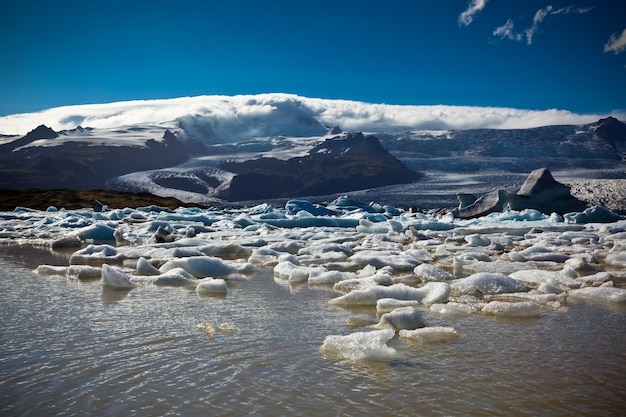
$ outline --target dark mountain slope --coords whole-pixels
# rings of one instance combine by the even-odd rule
[[[221,165],[223,169],[237,174],[233,179],[229,188],[221,197],[231,201],[330,194],[347,191],[379,187],[386,185],[414,182],[420,175],[404,166],[400,161],[388,153],[380,144],[377,138],[370,136],[365,137],[362,133],[354,133],[346,136],[329,139],[309,151],[306,156],[282,160],[271,158],[263,158],[242,162],[228,162]]]

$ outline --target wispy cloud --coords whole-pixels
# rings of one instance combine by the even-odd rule
[[[493,31],[493,35],[505,39],[516,41],[521,41],[525,39],[527,44],[531,45],[541,23],[549,16],[554,15],[583,14],[592,10],[592,7],[586,7],[582,8],[571,6],[555,9],[553,6],[549,5],[544,8],[539,9],[535,13],[532,26],[522,32],[516,32],[514,28],[514,22],[509,18],[506,23]]]
[[[459,25],[467,26],[472,23],[475,15],[479,12],[484,9],[488,1],[489,0],[472,0],[469,4],[467,9],[460,14],[458,18]]]
[[[493,31],[493,35],[501,38],[502,39],[507,39],[517,41],[522,41],[522,34],[515,32],[514,28],[514,24],[512,20],[508,19],[506,23],[502,26],[498,27]]]
[[[613,52],[617,55],[625,51],[626,49],[626,28],[621,34],[616,33],[612,34],[607,42],[604,47],[604,52]]]

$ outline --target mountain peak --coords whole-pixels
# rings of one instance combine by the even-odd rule
[[[41,124],[36,128],[27,133],[24,137],[30,140],[47,139],[53,139],[59,136],[57,132],[43,124]]]
[[[597,136],[604,140],[616,149],[621,149],[624,144],[626,144],[626,124],[613,117],[609,116],[609,117],[601,119],[597,122],[588,126],[595,132]]]

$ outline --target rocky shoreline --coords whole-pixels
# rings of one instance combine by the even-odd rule
[[[46,190],[36,189],[14,190],[0,189],[0,211],[12,211],[17,207],[24,207],[39,210],[45,210],[51,206],[70,210],[92,207],[93,200],[97,200],[111,208],[140,207],[156,205],[173,209],[179,207],[192,205],[171,197],[162,197],[147,193],[135,193],[110,190],[80,190],[62,189]],[[591,206],[600,206],[622,214],[626,214],[626,179],[573,179],[561,181],[571,187],[571,194]],[[372,197],[369,195],[362,195],[356,193],[355,198]],[[458,186],[454,190],[450,190],[451,197],[458,190]],[[238,203],[230,203],[229,206],[236,206]],[[450,209],[453,207],[441,207],[441,209]]]

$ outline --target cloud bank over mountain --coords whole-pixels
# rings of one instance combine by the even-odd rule
[[[76,105],[53,108],[39,112],[11,115],[0,118],[0,134],[11,135],[22,135],[43,123],[57,131],[71,129],[78,126],[107,129],[129,126],[153,125],[171,128],[180,127],[200,140],[213,143],[232,142],[257,137],[280,136],[302,136],[323,135],[331,128],[338,126],[345,131],[388,132],[416,130],[491,128],[502,129],[528,128],[552,125],[589,123],[608,115],[590,114],[578,114],[559,109],[535,110],[495,107],[452,106],[446,105],[398,105],[376,104],[354,101],[311,98],[288,94],[269,94],[224,96],[202,96],[168,99],[131,101],[101,104]],[[612,116],[623,120],[626,114],[613,112]]]

